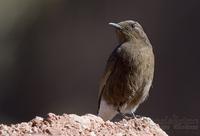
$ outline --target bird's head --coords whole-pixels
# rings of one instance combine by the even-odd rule
[[[119,42],[122,43],[128,41],[145,40],[143,41],[148,42],[148,39],[142,27],[138,22],[130,20],[126,20],[128,21],[124,21],[117,23],[110,23],[108,24],[112,26],[117,29],[116,30],[116,31]]]

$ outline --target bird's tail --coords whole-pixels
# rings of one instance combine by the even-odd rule
[[[106,101],[103,99],[101,99],[99,108],[98,112],[98,116],[100,116],[104,121],[113,119],[118,113],[114,108],[112,105],[108,105]]]

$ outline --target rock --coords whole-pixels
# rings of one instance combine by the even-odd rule
[[[22,136],[20,135],[29,136],[64,136],[118,136],[167,136],[167,135],[159,126],[159,125],[154,123],[151,119],[147,117],[143,117],[126,120],[124,119],[118,122],[114,122],[108,121],[104,122],[101,118],[91,114],[80,116],[73,114],[63,114],[62,116],[56,115],[50,112],[46,118],[38,117],[28,122],[24,122],[22,123],[9,126],[1,124],[0,127],[0,135],[5,136]]]

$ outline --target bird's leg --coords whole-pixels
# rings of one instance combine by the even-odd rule
[[[133,118],[140,118],[142,116],[138,115],[135,115],[135,113],[131,111],[132,117]]]
[[[132,117],[135,118],[136,118],[135,113],[131,111]]]
[[[122,113],[119,108],[117,110],[120,115],[125,119],[128,120],[132,118],[127,116],[126,117],[125,113]]]
[[[117,112],[124,118],[125,118],[125,114],[121,112],[119,108],[118,107]]]

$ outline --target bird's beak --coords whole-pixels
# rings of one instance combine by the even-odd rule
[[[123,28],[119,25],[120,24],[115,23],[110,23],[108,24],[120,30]]]

